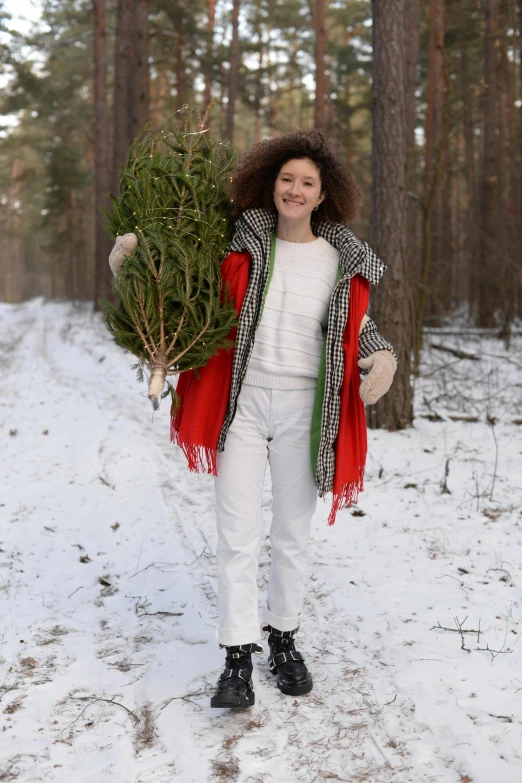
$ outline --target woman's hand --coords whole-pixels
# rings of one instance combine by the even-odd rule
[[[121,269],[127,257],[133,253],[136,249],[138,244],[138,237],[133,233],[128,233],[124,235],[116,237],[116,243],[109,257],[109,264],[114,276],[116,276]]]
[[[364,403],[368,405],[375,404],[390,388],[397,367],[397,363],[395,358],[391,352],[387,350],[379,350],[372,353],[369,357],[358,360],[358,366],[369,371],[369,373],[361,384],[359,393]]]

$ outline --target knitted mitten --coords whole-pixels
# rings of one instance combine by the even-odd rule
[[[369,369],[370,371],[360,386],[360,396],[364,403],[368,405],[375,404],[390,388],[397,367],[397,363],[393,354],[387,350],[377,350],[368,357],[358,361],[358,366],[364,369]]]
[[[116,276],[124,264],[126,257],[130,255],[136,250],[138,243],[138,237],[133,233],[128,233],[124,235],[116,237],[116,243],[109,256],[109,264],[114,276]]]

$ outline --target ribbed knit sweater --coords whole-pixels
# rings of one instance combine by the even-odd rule
[[[330,299],[335,285],[339,261],[339,252],[324,238],[320,237],[310,243],[295,243],[276,238],[275,258],[273,274],[267,293],[260,323],[257,329],[244,383],[267,388],[286,390],[313,388],[316,384],[327,323]]]

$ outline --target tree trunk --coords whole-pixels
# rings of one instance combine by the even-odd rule
[[[76,194],[74,188],[68,187],[66,194],[65,214],[66,228],[66,240],[65,244],[66,256],[66,295],[69,300],[76,300],[79,298],[78,293],[78,281],[79,277],[78,262],[81,255],[81,250],[79,253],[80,236],[76,236],[76,232],[79,228],[77,216]],[[106,258],[106,264],[108,267],[108,258]],[[97,298],[94,303],[98,305]]]
[[[518,202],[515,220],[517,227],[517,232],[516,239],[518,248],[522,243],[522,112],[519,112],[520,116],[520,126],[518,143],[519,147],[518,182]],[[517,265],[517,282],[515,292],[515,312],[520,319],[522,316],[522,272],[519,261]],[[522,87],[522,0],[518,0],[518,62],[520,71],[519,82]]]
[[[296,40],[292,42],[292,47],[289,64],[289,85],[287,101],[287,119],[285,131],[294,130],[297,126],[296,86],[298,88],[299,68],[297,60],[299,49],[299,42]]]
[[[369,409],[369,423],[372,428],[383,427],[393,431],[410,425],[413,417],[411,375],[412,322],[411,291],[407,266],[407,221],[406,198],[407,174],[407,142],[405,77],[406,61],[404,27],[405,0],[372,0],[373,18],[372,174],[373,186],[372,215],[372,241],[377,253],[389,267],[373,299],[373,309],[377,322],[394,347],[398,357],[398,368],[392,387],[385,397]]]
[[[347,71],[344,81],[344,101],[346,109],[346,120],[344,124],[345,152],[345,159],[349,168],[352,168],[353,162],[353,136],[351,124],[351,110],[350,106],[351,98],[351,90],[350,73]],[[351,39],[351,29],[344,28],[343,33],[343,44],[347,50]]]
[[[132,45],[133,11],[133,0],[118,0],[115,51],[114,102],[113,143],[112,189],[115,194],[119,193],[119,168],[126,161],[129,144],[129,91],[128,87],[130,67],[130,58]]]
[[[112,299],[111,276],[108,262],[110,239],[104,227],[105,219],[98,209],[100,205],[108,209],[110,205],[109,195],[110,179],[108,138],[109,134],[109,126],[107,96],[107,41],[105,0],[93,0],[94,26],[93,66],[94,70],[93,106],[94,110],[94,166],[95,250],[94,256],[95,270],[95,286],[94,295],[96,306],[99,298]]]
[[[442,254],[433,276],[437,298],[436,312],[440,318],[450,313],[454,301],[453,297],[456,274],[456,267],[457,257],[455,243],[454,220],[457,206],[453,201],[453,182],[455,175],[449,143],[444,147],[443,160],[444,182],[441,191],[441,200],[442,200],[440,217],[444,228],[441,234],[440,243]]]
[[[519,144],[519,151],[520,155],[519,164],[519,221],[518,219],[519,229],[522,225],[522,111],[520,117]],[[518,0],[519,35],[519,67],[520,71],[519,78],[520,83],[522,86],[522,0]]]
[[[419,285],[416,292],[415,317],[414,372],[418,372],[425,320],[425,315],[431,295],[431,301],[437,301],[437,289],[433,282],[438,280],[433,269],[440,271],[441,266],[440,261],[444,261],[444,255],[440,246],[443,234],[442,203],[441,193],[444,182],[443,162],[448,133],[449,119],[449,79],[444,62],[444,0],[431,0],[430,11],[430,30],[427,87],[427,104],[425,130],[425,164],[422,230],[422,266]]]
[[[21,301],[22,281],[24,270],[21,236],[22,238],[21,223],[16,204],[19,199],[21,187],[21,180],[24,170],[24,162],[18,158],[14,158],[11,170],[11,180],[7,195],[6,221],[2,234],[2,248],[6,250],[1,260],[3,275],[4,297],[7,302],[13,303]]]
[[[230,62],[227,115],[226,132],[226,137],[231,144],[233,143],[234,131],[235,105],[237,96],[239,65],[239,18],[240,0],[233,0],[232,23],[232,37],[230,49]]]
[[[149,35],[148,26],[148,0],[134,0],[133,15],[133,57],[129,83],[130,89],[130,95],[129,116],[130,120],[129,139],[130,144],[138,133],[149,120],[149,75],[148,52]]]
[[[181,19],[179,19],[174,43],[175,57],[176,89],[176,110],[181,110],[183,106],[185,97],[185,68],[183,48],[183,34],[181,24]]]
[[[324,133],[326,129],[326,121],[328,90],[328,81],[325,69],[326,47],[327,43],[326,34],[326,17],[328,0],[316,0],[315,25],[315,80],[316,84],[315,105],[315,113],[314,124],[316,129]]]
[[[497,152],[497,110],[496,93],[497,47],[497,0],[485,0],[485,22],[484,95],[483,111],[484,117],[484,143],[481,191],[481,236],[479,260],[479,327],[493,327],[495,323],[495,306],[497,302],[497,289],[496,248],[498,240],[498,215],[497,211],[498,193]]]
[[[164,122],[166,111],[166,107],[169,103],[170,99],[170,87],[166,69],[157,66],[157,75],[156,79],[150,82],[149,94],[151,95],[150,106],[150,120],[152,121],[154,128],[159,128]]]
[[[477,246],[476,229],[476,206],[477,202],[474,127],[473,119],[474,115],[469,74],[469,67],[467,46],[463,45],[460,49],[460,87],[464,110],[462,115],[465,157],[466,205],[464,224],[464,235],[465,239],[463,259],[465,270],[464,286],[463,290],[466,294],[470,312],[474,312],[477,299],[477,264],[475,263]]]
[[[502,222],[498,245],[501,254],[500,267],[500,294],[499,301],[502,324],[501,334],[507,347],[509,346],[514,310],[516,278],[513,272],[515,255],[520,253],[515,244],[514,199],[516,189],[515,176],[515,168],[512,164],[516,153],[515,147],[516,141],[515,124],[512,110],[515,106],[515,92],[512,86],[508,47],[508,33],[510,24],[508,0],[499,0],[499,34],[498,93],[499,137],[498,172],[499,176],[498,195],[498,207]]]
[[[280,108],[281,96],[281,90],[276,82],[275,88],[270,90],[270,137],[275,138],[281,135],[280,125],[281,121],[281,112]]]
[[[442,131],[442,122],[444,99],[444,67],[443,63],[444,43],[444,0],[430,0],[430,25],[426,97],[427,103],[425,133],[425,192],[429,191],[432,185],[435,174],[438,147]]]
[[[445,0],[429,0],[429,23],[428,66],[426,96],[427,103],[425,131],[425,153],[424,202],[426,206],[424,249],[425,253],[422,286],[424,286],[419,297],[425,304],[419,303],[418,314],[424,321],[424,311],[427,303],[438,316],[440,292],[438,288],[437,272],[445,261],[443,245],[443,194],[445,174],[442,164],[444,123],[445,87],[444,60]],[[416,323],[417,339],[425,323]],[[426,294],[429,285],[432,296]]]
[[[407,215],[407,232],[408,240],[406,248],[407,263],[412,291],[418,290],[420,278],[421,258],[421,222],[422,212],[419,204],[418,181],[419,156],[415,136],[415,130],[417,119],[417,106],[416,91],[418,87],[419,79],[420,28],[421,22],[421,0],[405,0],[405,13],[404,17],[405,27],[406,62],[405,73],[406,120],[407,166],[407,193],[413,195],[407,195],[406,203]]]
[[[203,113],[207,110],[211,100],[211,91],[213,79],[213,53],[214,47],[213,43],[215,22],[215,18],[216,0],[207,0],[208,8],[207,31],[208,38],[207,42],[205,84],[203,102]]]

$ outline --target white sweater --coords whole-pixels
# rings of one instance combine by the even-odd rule
[[[274,269],[268,290],[260,323],[256,332],[253,349],[243,383],[267,388],[287,390],[313,388],[316,384],[327,322],[330,299],[335,285],[340,253],[322,237],[308,243],[295,243],[276,238]]]

